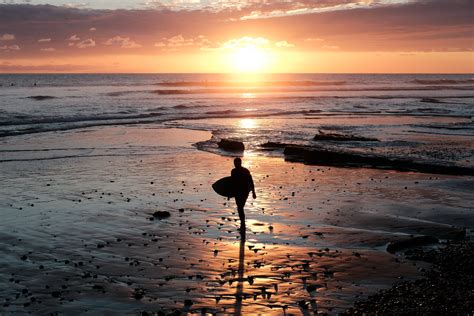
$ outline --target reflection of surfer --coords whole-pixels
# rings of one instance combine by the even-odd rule
[[[254,185],[252,177],[249,170],[243,167],[242,166],[242,160],[239,158],[235,158],[234,161],[235,168],[231,172],[231,177],[233,181],[235,193],[235,198],[240,219],[241,223],[245,224],[245,218],[244,207],[248,197],[250,191],[252,191],[253,196],[254,200],[256,197]]]

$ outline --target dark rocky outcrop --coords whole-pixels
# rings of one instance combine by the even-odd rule
[[[449,165],[441,165],[414,161],[405,159],[393,158],[376,155],[369,155],[347,152],[337,152],[324,149],[319,149],[312,147],[294,145],[285,147],[284,151],[285,159],[289,161],[302,162],[309,164],[332,166],[353,167],[365,167],[385,169],[390,169],[400,171],[413,171],[427,173],[456,175],[474,175],[474,168]]]
[[[334,133],[325,132],[319,129],[319,133],[314,136],[313,140],[320,141],[379,141],[378,139],[374,138],[369,138],[360,136]]]
[[[269,149],[281,149],[287,147],[285,146],[289,146],[287,144],[274,142],[268,142],[260,145],[262,148]]]
[[[225,150],[229,151],[240,152],[245,150],[245,146],[244,146],[243,142],[239,141],[225,139],[221,139],[218,144],[218,147]]]
[[[387,251],[391,253],[393,253],[411,248],[425,246],[433,244],[438,244],[439,242],[440,241],[436,238],[431,236],[419,236],[406,239],[391,242],[387,247]]]

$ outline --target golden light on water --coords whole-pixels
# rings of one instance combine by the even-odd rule
[[[251,129],[256,128],[257,125],[255,120],[253,119],[247,118],[245,119],[241,119],[238,123],[238,125],[242,128],[247,129]]]
[[[242,93],[242,98],[247,99],[252,99],[256,97],[254,93]]]

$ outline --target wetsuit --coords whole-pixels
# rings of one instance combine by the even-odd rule
[[[243,221],[245,220],[244,207],[248,197],[250,191],[254,191],[254,185],[252,177],[248,169],[241,167],[236,167],[231,172],[231,176],[234,182],[235,188],[235,199],[240,219]]]

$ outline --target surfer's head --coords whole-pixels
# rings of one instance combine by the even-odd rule
[[[236,168],[241,167],[242,163],[242,162],[241,158],[235,158],[234,160],[234,164]]]

